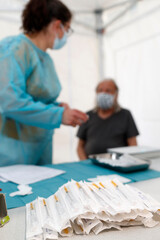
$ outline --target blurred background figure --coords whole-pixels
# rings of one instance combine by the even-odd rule
[[[92,110],[86,113],[89,115],[89,120],[85,123],[81,125],[78,131],[77,135],[79,139],[77,148],[77,152],[80,160],[86,160],[90,154],[94,154],[103,153],[107,152],[107,149],[110,148],[128,146],[133,146],[137,145],[136,137],[139,133],[133,118],[129,110],[121,108],[117,101],[119,88],[113,79],[106,79],[98,84],[96,91],[96,107]]]

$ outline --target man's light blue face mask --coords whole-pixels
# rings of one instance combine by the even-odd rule
[[[113,107],[115,98],[115,95],[110,94],[106,93],[98,93],[97,96],[97,103],[98,107],[104,110],[107,110]]]
[[[55,41],[54,39],[53,49],[57,50],[62,48],[67,42],[67,40],[68,36],[66,31],[65,30],[62,24],[61,23],[61,27],[64,33],[63,37],[61,39],[57,37],[59,36],[56,36]]]

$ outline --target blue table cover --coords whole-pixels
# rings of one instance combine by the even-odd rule
[[[2,193],[5,193],[6,197],[7,207],[9,209],[23,206],[28,203],[36,199],[38,196],[46,198],[53,194],[57,191],[60,186],[72,179],[77,180],[75,181],[85,180],[96,177],[98,175],[104,175],[117,174],[125,177],[130,179],[132,183],[133,182],[143,181],[146,180],[160,177],[160,171],[157,171],[150,169],[143,171],[136,172],[130,173],[120,173],[92,164],[91,160],[88,160],[80,162],[75,162],[62,164],[46,165],[48,167],[59,169],[66,171],[67,172],[63,174],[56,177],[44,180],[30,185],[32,188],[33,194],[25,196],[20,196],[10,197],[9,194],[15,191],[17,191],[17,184],[10,182],[4,183],[0,182],[0,188],[2,189]]]

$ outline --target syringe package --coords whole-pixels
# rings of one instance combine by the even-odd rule
[[[97,234],[105,230],[114,229],[121,230],[125,226],[142,225],[146,227],[153,227],[160,223],[152,218],[156,215],[160,215],[160,203],[155,200],[150,196],[131,186],[122,184],[119,180],[114,179],[112,180],[108,180],[101,182],[87,183],[89,182],[77,182],[73,180],[62,186],[59,189],[55,194],[46,199],[42,198],[38,198],[34,201],[26,205],[27,226],[26,235],[27,240],[35,240],[58,239],[58,236],[71,236],[74,234],[88,234],[92,233]]]

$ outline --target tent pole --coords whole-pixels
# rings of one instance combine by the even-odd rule
[[[103,34],[104,32],[102,28],[103,24],[102,16],[103,12],[102,10],[97,10],[95,11],[96,23],[96,30],[97,36],[98,52],[98,58],[99,76],[99,80],[102,81],[104,77],[104,43]]]

